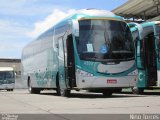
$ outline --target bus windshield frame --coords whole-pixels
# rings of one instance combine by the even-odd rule
[[[157,47],[160,48],[160,24],[157,24],[156,27],[156,33],[157,43]]]
[[[135,59],[135,54],[134,56],[135,50],[134,43],[131,32],[128,26],[124,21],[112,20],[102,19],[104,20],[94,19],[86,19],[82,20],[79,20],[79,37],[76,37],[76,43],[79,56],[81,60],[98,61],[103,61],[101,62],[108,61],[110,62],[115,61],[127,61]]]

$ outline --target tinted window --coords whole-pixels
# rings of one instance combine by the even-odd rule
[[[134,45],[131,33],[126,23],[121,21],[107,20],[83,20],[79,21],[79,38],[77,38],[77,44],[78,52],[80,56],[81,59],[93,60],[102,61],[100,60],[115,59],[122,59],[124,60],[129,59],[133,59],[134,55]]]

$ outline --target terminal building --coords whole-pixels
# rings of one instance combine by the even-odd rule
[[[17,75],[21,75],[21,60],[19,59],[0,59],[0,67],[12,67]]]
[[[114,13],[125,18],[126,20],[138,22],[151,21],[156,21],[160,20],[160,0],[128,0],[127,2],[113,10],[111,11]]]

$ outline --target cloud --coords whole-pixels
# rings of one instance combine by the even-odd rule
[[[27,27],[20,24],[16,22],[4,20],[0,20],[0,44],[1,42],[0,47],[0,58],[5,58],[11,56],[9,57],[19,58],[21,56],[21,52],[22,48],[26,45],[27,42],[29,42],[30,38],[27,37],[25,33],[28,31]]]
[[[29,43],[32,39],[52,26],[60,20],[67,16],[68,15],[74,12],[75,10],[72,9],[65,12],[57,9],[54,9],[52,13],[42,20],[34,24],[32,23],[27,22],[22,20],[22,22],[16,19],[0,18],[0,54],[0,58],[20,58],[21,54],[21,52],[24,46]],[[33,28],[34,26],[34,30]]]
[[[13,0],[15,1],[11,0],[1,0],[0,7],[1,8],[0,11],[0,15],[4,15],[21,16],[26,16],[30,17],[45,15],[53,11],[53,8],[58,8],[62,6],[58,5],[53,3],[56,1],[51,2],[53,1],[47,0],[49,1],[39,0]]]
[[[75,9],[71,9],[65,12],[58,9],[54,9],[56,10],[53,10],[53,12],[43,20],[41,21],[36,22],[34,25],[34,30],[30,32],[29,32],[26,34],[32,37],[37,37],[37,36],[45,31],[51,27],[64,18],[70,15],[76,11]]]
[[[16,33],[14,34],[21,32],[19,33],[23,32],[22,33],[27,30],[25,25],[22,25],[16,22],[7,20],[0,20],[0,33],[2,36],[5,32],[5,34],[9,33],[13,33],[11,34]]]

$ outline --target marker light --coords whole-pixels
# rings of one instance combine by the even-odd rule
[[[92,77],[94,75],[92,74],[87,72],[79,69],[77,69],[76,72],[78,74],[81,76],[86,77]]]
[[[138,70],[137,69],[128,74],[129,75],[138,75]]]

